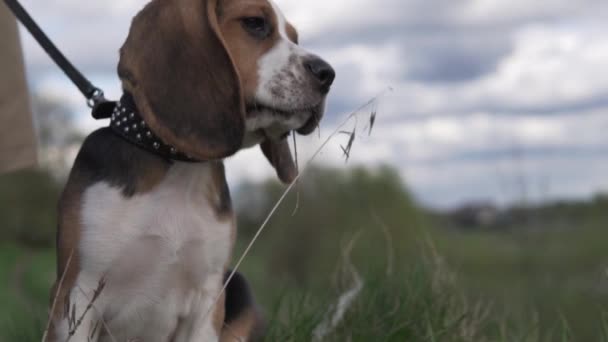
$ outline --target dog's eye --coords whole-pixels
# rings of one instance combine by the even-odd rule
[[[259,39],[263,39],[268,37],[271,32],[270,26],[266,19],[262,17],[247,17],[242,19],[242,24],[246,31],[253,36]]]

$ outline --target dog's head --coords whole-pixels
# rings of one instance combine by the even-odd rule
[[[288,183],[298,175],[285,137],[293,130],[305,135],[313,132],[323,115],[326,96],[335,78],[334,70],[326,62],[298,46],[297,32],[286,20],[272,0],[153,0],[134,19],[129,36],[121,51],[119,71],[125,90],[132,94],[143,117],[151,129],[164,141],[193,157],[203,160],[221,159],[236,153],[239,149],[261,143],[262,149],[276,170],[281,180]]]

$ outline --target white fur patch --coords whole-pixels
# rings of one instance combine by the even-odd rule
[[[277,18],[277,29],[281,38],[278,42],[268,53],[263,56],[259,62],[259,81],[258,98],[262,99],[266,99],[269,101],[269,105],[273,104],[272,95],[268,93],[270,91],[269,86],[280,72],[285,69],[289,69],[288,65],[291,57],[295,50],[292,46],[296,46],[289,39],[287,35],[287,22],[283,14],[276,4],[271,0],[269,0]]]
[[[311,56],[308,52],[290,40],[287,34],[287,22],[283,14],[274,2],[269,0],[277,16],[277,28],[280,38],[272,49],[258,60],[258,71],[259,81],[256,93],[256,100],[262,105],[285,112],[294,112],[295,115],[276,115],[276,113],[260,111],[258,118],[248,119],[247,127],[250,132],[256,129],[265,128],[274,125],[281,126],[284,132],[299,128],[310,118],[310,112],[304,109],[320,105],[324,98],[321,94],[317,93],[311,84],[303,63],[304,58]]]
[[[106,287],[85,319],[78,336],[74,341],[87,341],[85,337],[102,316],[114,338],[120,341],[166,342],[179,325],[176,341],[215,341],[219,338],[212,325],[213,314],[206,316],[222,285],[224,269],[229,260],[232,244],[232,221],[219,222],[209,201],[212,177],[210,165],[176,163],[169,171],[164,181],[151,192],[126,199],[119,189],[104,183],[98,183],[87,190],[83,200],[80,254],[81,271],[71,297],[76,307],[76,317],[82,313],[101,279],[105,279]]]

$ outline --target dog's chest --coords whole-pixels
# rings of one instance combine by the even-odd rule
[[[222,276],[229,259],[234,237],[232,217],[220,218],[214,204],[218,199],[210,165],[177,164],[171,168],[163,181],[150,192],[129,198],[124,197],[120,190],[100,182],[86,191],[82,209],[83,229],[80,245],[81,267],[85,275],[93,279],[104,277],[107,283],[103,297],[108,299],[106,314],[119,330],[137,328],[132,326],[132,315],[146,318],[141,322],[150,328],[150,324],[168,332],[174,329],[175,319],[190,315],[194,305],[193,300],[202,292],[215,292],[221,287]],[[121,321],[129,323],[129,327],[121,328]]]

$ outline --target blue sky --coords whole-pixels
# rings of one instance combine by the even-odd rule
[[[557,198],[587,197],[608,188],[608,3],[604,0],[322,0],[276,0],[287,16],[299,29],[303,45],[330,61],[338,72],[322,134],[327,134],[347,113],[389,87],[395,89],[380,99],[378,122],[373,136],[357,141],[350,163],[368,165],[391,164],[398,168],[406,183],[421,202],[443,208],[467,201],[488,200],[504,203],[526,198],[533,201]],[[114,72],[118,57],[117,52],[126,35],[131,17],[148,1],[140,0],[108,0],[101,2],[87,2],[79,0],[22,0],[24,4],[68,56],[113,97],[119,94],[119,84]],[[79,94],[27,35],[23,34],[29,77],[33,88],[40,93],[63,98],[81,118],[79,125],[87,131],[100,125],[89,119]],[[262,179],[273,174],[257,149],[243,152],[227,163],[231,182]],[[341,168],[344,164],[339,148],[341,138],[331,143],[318,161]],[[323,141],[314,135],[299,142],[302,160]]]

